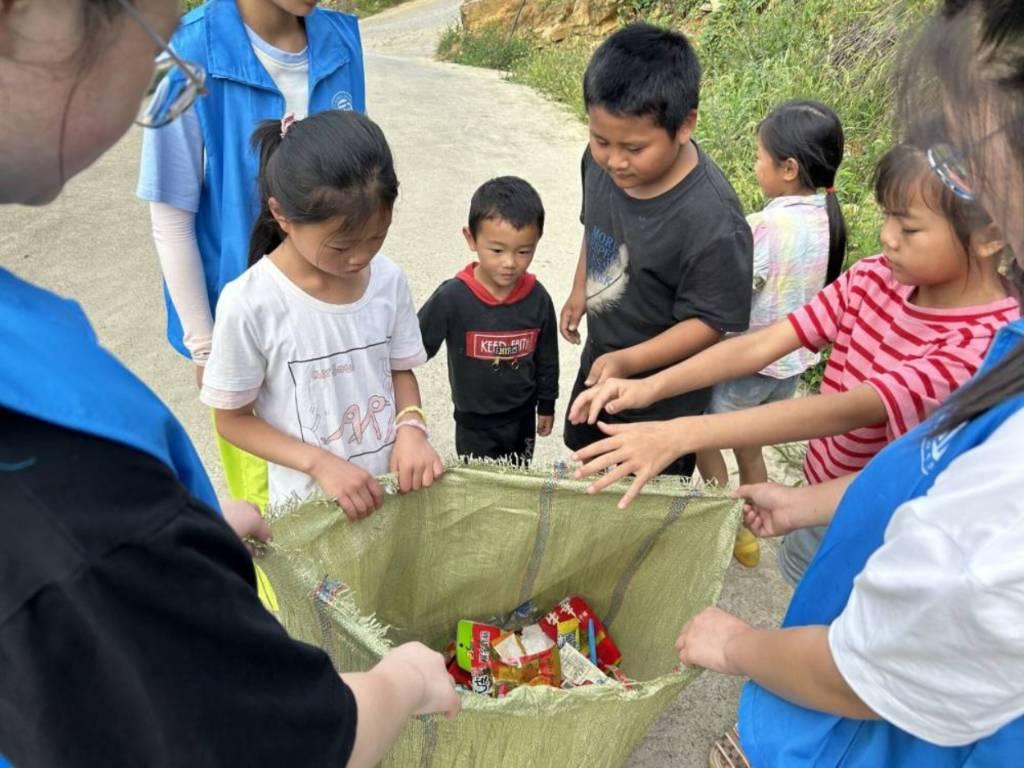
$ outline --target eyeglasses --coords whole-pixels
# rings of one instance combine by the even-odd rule
[[[148,128],[159,128],[172,122],[180,116],[201,96],[206,94],[205,82],[207,73],[201,65],[183,60],[175,54],[171,47],[128,0],[118,0],[126,14],[136,22],[157,45],[161,52],[156,58],[154,75],[144,95],[144,100],[135,124]]]
[[[1009,123],[998,128],[961,150],[948,143],[935,144],[927,150],[927,157],[931,168],[943,183],[958,197],[967,201],[976,201],[976,194],[967,165],[966,158],[983,144],[1007,129]]]

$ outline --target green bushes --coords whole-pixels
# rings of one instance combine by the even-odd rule
[[[717,12],[706,13],[695,0],[676,0],[675,4],[633,0],[623,5],[623,19],[647,17],[685,30],[697,45],[705,72],[697,138],[730,178],[748,211],[764,205],[753,172],[756,125],[774,105],[791,98],[817,98],[831,105],[843,119],[847,140],[846,158],[837,183],[850,231],[850,262],[877,252],[880,219],[873,201],[870,182],[874,162],[891,143],[892,68],[899,40],[927,11],[926,0],[856,0],[723,0]],[[505,70],[513,80],[533,86],[583,116],[580,85],[591,47],[581,42],[539,46],[526,33],[495,29],[471,35],[458,28],[447,31],[438,54],[442,59]]]

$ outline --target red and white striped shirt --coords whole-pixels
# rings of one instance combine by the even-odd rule
[[[860,261],[788,318],[804,346],[815,352],[832,343],[834,348],[825,370],[821,394],[850,391],[864,382],[876,390],[886,406],[887,422],[858,429],[842,435],[810,440],[804,467],[806,482],[814,484],[858,471],[890,441],[913,429],[977,370],[999,328],[1019,317],[1019,305],[1013,296],[986,305],[953,309],[920,308],[908,302],[916,287],[897,283],[885,257],[878,256]]]

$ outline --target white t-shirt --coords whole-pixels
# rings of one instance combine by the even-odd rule
[[[355,303],[342,305],[321,302],[295,285],[266,257],[225,287],[218,304],[212,351],[205,370],[201,401],[214,408],[233,409],[255,402],[255,413],[274,428],[306,443],[324,448],[376,475],[388,473],[391,448],[395,439],[395,400],[391,370],[409,370],[427,361],[407,280],[399,268],[385,256],[378,254],[370,264],[370,279],[364,295]],[[290,468],[269,464],[270,502],[279,503],[294,495],[305,498],[317,489],[311,477]]]
[[[882,718],[919,738],[943,746],[962,746],[989,735],[1024,713],[1024,451],[1024,412],[1019,412],[1002,424],[985,443],[957,458],[938,478],[927,495],[900,506],[888,525],[884,541],[857,578],[848,605],[829,630],[830,649],[840,673],[860,698]]]
[[[308,47],[299,52],[294,53],[281,50],[267,43],[248,27],[246,28],[254,53],[285,99],[285,112],[293,112],[298,119],[306,118],[308,112],[309,92],[309,82]]]

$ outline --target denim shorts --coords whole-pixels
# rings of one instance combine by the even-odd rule
[[[719,384],[714,386],[708,413],[726,413],[751,408],[768,403],[790,399],[795,393],[800,379],[800,375],[784,379],[777,379],[759,374],[749,376]]]

